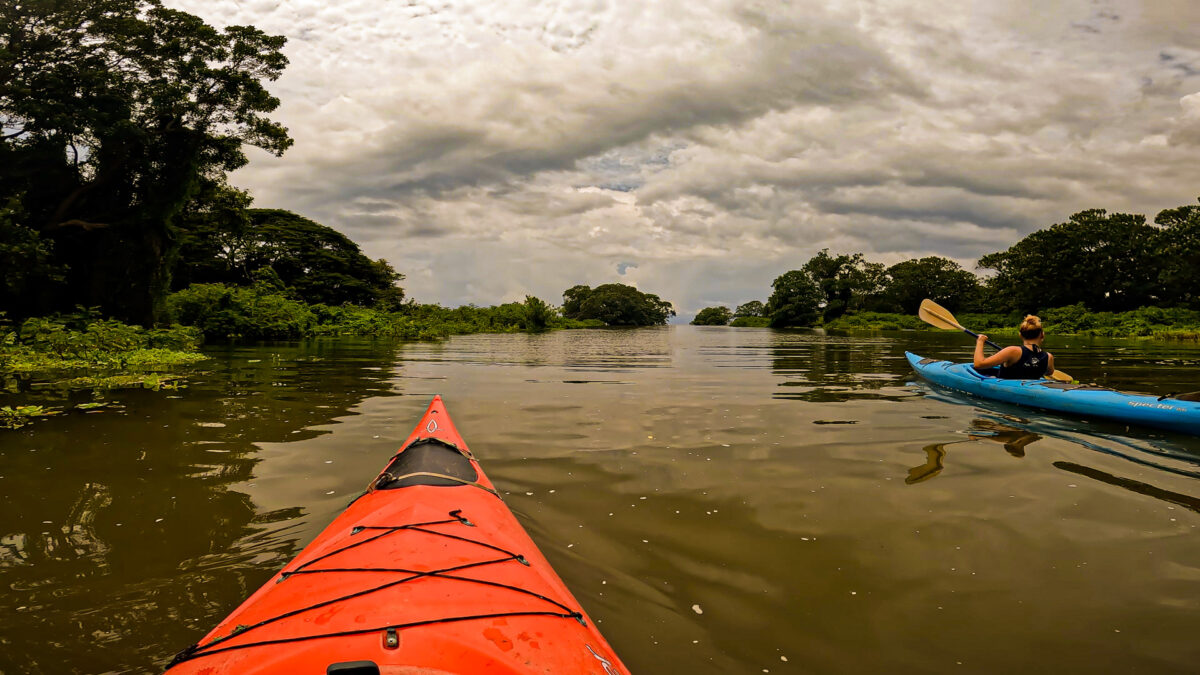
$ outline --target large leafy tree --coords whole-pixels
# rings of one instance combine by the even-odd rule
[[[812,326],[819,322],[822,316],[822,305],[827,299],[821,287],[808,272],[802,269],[789,271],[778,277],[772,282],[773,292],[766,305],[766,311],[771,321],[771,326],[777,327]]]
[[[963,269],[953,260],[936,256],[907,260],[893,265],[886,270],[887,284],[884,294],[884,302],[887,309],[911,314],[917,312],[923,299],[929,298],[953,311],[959,311],[973,307],[979,292],[979,279],[972,273]]]
[[[766,317],[766,312],[765,305],[760,301],[754,300],[738,305],[733,314],[734,317]]]
[[[53,241],[53,263],[67,267],[66,284],[53,300],[55,306],[96,305],[122,318],[149,323],[159,317],[175,246],[173,220],[204,179],[213,180],[247,163],[242,148],[247,143],[279,155],[292,143],[284,128],[265,117],[279,105],[262,84],[278,77],[288,61],[280,52],[285,40],[244,25],[217,30],[193,15],[163,7],[159,0],[26,0],[0,3],[0,198],[19,198],[26,227]],[[14,299],[0,298],[0,310]]]
[[[698,312],[694,318],[690,323],[693,325],[714,325],[725,326],[729,324],[733,317],[733,314],[729,308],[724,306],[714,306],[704,308]]]
[[[1081,302],[1093,311],[1123,311],[1154,303],[1158,298],[1160,255],[1155,251],[1158,229],[1146,223],[1145,216],[1136,214],[1108,213],[1100,208],[1076,213],[1067,221],[1030,234],[1005,251],[989,254],[979,260],[980,267],[997,270],[988,287],[992,298],[1010,303],[1009,308],[1029,313],[1043,308],[1064,306]]]
[[[1164,303],[1194,306],[1200,305],[1200,206],[1190,205],[1161,211],[1155,218],[1155,223],[1162,227],[1155,237],[1156,243],[1155,250],[1158,254],[1158,278]]]
[[[358,245],[336,230],[285,210],[265,209],[246,209],[250,199],[245,193],[219,186],[189,209],[181,220],[182,242],[176,276],[176,285],[181,288],[191,283],[226,283],[245,286],[267,275],[304,302],[332,305],[351,304],[397,310],[404,299],[404,290],[395,284],[403,278],[386,260],[373,260],[362,253]]]
[[[848,311],[862,309],[869,299],[879,294],[883,290],[885,269],[882,264],[867,262],[861,253],[832,256],[824,249],[805,263],[802,269],[819,285],[826,302],[822,312],[824,319],[828,321],[835,319]]]
[[[563,317],[580,320],[597,319],[611,326],[640,326],[663,325],[676,314],[671,303],[660,299],[657,295],[640,292],[636,288],[623,284],[614,283],[600,285],[593,289],[585,285],[578,285],[564,291]]]

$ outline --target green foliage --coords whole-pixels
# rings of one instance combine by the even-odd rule
[[[19,199],[13,195],[0,209],[0,308],[6,308],[18,316],[28,316],[37,312],[62,283],[64,268],[52,262],[52,242],[42,238],[36,230],[24,224],[25,216]]]
[[[824,325],[829,329],[859,330],[863,329],[874,330],[933,330],[933,327],[923,321],[917,316],[913,314],[886,313],[866,311],[867,312],[850,312]]]
[[[699,311],[690,323],[693,325],[712,325],[723,326],[728,325],[733,317],[733,313],[726,306],[715,306],[705,308]]]
[[[179,326],[148,330],[114,321],[99,319],[93,311],[83,311],[73,314],[27,319],[17,327],[0,322],[0,374],[29,377],[69,371],[96,371],[130,369],[151,369],[196,363],[207,358],[197,353],[202,337],[198,330]],[[146,375],[132,376],[139,380],[145,379]]]
[[[734,318],[747,317],[766,317],[766,309],[764,303],[758,300],[754,300],[737,306],[733,314]]]
[[[1155,217],[1155,223],[1163,228],[1156,237],[1156,267],[1158,271],[1159,294],[1165,303],[1200,308],[1200,206],[1191,205],[1162,211]]]
[[[806,270],[793,270],[783,274],[774,280],[772,285],[774,290],[766,305],[771,327],[813,326],[821,319],[821,308],[826,299],[820,286]]]
[[[610,326],[648,326],[665,324],[668,318],[677,315],[671,303],[661,300],[657,295],[641,292],[632,286],[616,283],[601,285],[593,289],[585,285],[578,285],[564,291],[562,313],[565,318],[580,320],[597,319]]]
[[[527,330],[539,331],[548,329],[552,322],[556,317],[554,309],[546,302],[536,297],[530,295],[526,295],[524,306],[524,328]]]
[[[747,316],[740,316],[734,318],[729,325],[733,327],[769,327],[771,324],[771,320],[769,317]]]
[[[1073,214],[1068,221],[1032,233],[1007,250],[982,257],[979,262],[981,267],[994,269],[998,272],[989,284],[989,296],[997,301],[1007,301],[1008,308],[1031,313],[1039,307],[1053,307],[1081,303],[1094,310],[1128,310],[1154,302],[1158,283],[1158,254],[1154,246],[1158,230],[1146,223],[1144,215],[1110,214],[1100,208]]]
[[[0,429],[17,429],[32,423],[33,418],[49,416],[59,414],[61,410],[37,405],[29,405],[27,406],[10,406],[0,407]]]
[[[372,260],[363,254],[358,245],[337,231],[288,211],[244,208],[248,201],[242,193],[220,186],[213,188],[211,204],[197,199],[180,229],[184,232],[180,260],[180,288],[187,282],[247,284],[268,270],[282,287],[290,288],[295,298],[311,304],[380,306],[388,310],[398,309],[404,298],[404,291],[395,285],[403,277],[384,260]]]
[[[267,283],[249,287],[232,287],[221,284],[195,284],[169,296],[167,304],[171,317],[179,323],[198,328],[209,339],[293,339],[312,334],[318,318],[308,305],[285,296]]]
[[[932,256],[924,258],[908,260],[895,264],[886,270],[886,288],[881,295],[885,307],[891,311],[915,314],[924,298],[931,299],[953,312],[973,307],[978,300],[980,286],[978,278],[972,273],[961,268],[956,262],[942,257]]]
[[[196,284],[170,295],[168,304],[175,319],[184,324],[194,326],[211,339],[292,339],[316,335],[360,335],[412,340],[429,340],[456,334],[591,327],[603,323],[563,320],[552,307],[537,297],[527,296],[524,303],[507,303],[492,307],[465,306],[451,309],[434,304],[405,303],[396,311],[352,305],[306,304],[291,297],[289,289],[283,289],[264,275],[254,287],[233,287],[221,284]]]
[[[876,263],[867,262],[862,254],[829,256],[828,249],[824,249],[808,260],[802,268],[819,286],[825,300],[822,315],[826,321],[834,319],[848,311],[862,309],[870,298],[881,294],[886,281],[884,265]]]
[[[1065,335],[1078,335],[1108,337],[1132,337],[1195,340],[1200,331],[1200,311],[1181,308],[1145,307],[1126,312],[1093,312],[1081,303],[1073,305],[1042,310],[1039,314],[1048,336]],[[913,315],[871,312],[849,313],[825,326],[832,329],[911,330],[938,330]],[[956,317],[961,324],[978,332],[1015,339],[1021,318],[1019,313],[1003,314],[957,313]]]
[[[279,155],[292,143],[283,127],[265,117],[279,105],[262,84],[279,76],[287,62],[281,51],[285,40],[244,25],[215,29],[189,13],[165,8],[159,0],[59,0],[0,3],[0,113],[5,132],[0,142],[0,199],[19,197],[30,228],[54,242],[49,263],[66,268],[64,288],[54,296],[52,306],[97,305],[112,315],[149,324],[160,318],[161,302],[169,287],[170,265],[176,246],[172,222],[202,179],[212,179],[247,163],[242,145],[254,145]]]

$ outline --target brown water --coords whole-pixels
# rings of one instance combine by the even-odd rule
[[[124,410],[53,417],[16,432],[0,434],[0,673],[157,673],[173,653],[198,639],[317,534],[387,461],[435,393],[442,393],[457,425],[517,515],[634,673],[949,672],[1196,672],[1200,646],[1200,438],[1059,417],[958,397],[916,382],[902,351],[966,359],[971,341],[944,333],[832,336],[750,329],[674,328],[466,336],[431,345],[332,340],[219,350],[185,391],[114,393]],[[1200,349],[1193,345],[1060,339],[1051,348],[1072,376],[1117,387],[1161,393],[1200,389]]]

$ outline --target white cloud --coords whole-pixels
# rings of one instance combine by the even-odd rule
[[[945,254],[967,263],[1084,207],[1147,213],[1193,201],[1200,189],[1194,157],[1200,141],[1200,5],[1189,0],[1033,2],[871,0],[786,4],[737,2],[467,1],[173,0],[215,24],[248,23],[289,37],[290,68],[273,89],[284,102],[276,117],[289,127],[297,145],[280,160],[260,154],[234,180],[252,191],[260,205],[288,208],[340,229],[407,274],[410,294],[423,301],[494,303],[533,293],[554,302],[573,283],[631,282],[673,301],[685,315],[720,297],[731,303],[766,297],[771,279],[825,246],[893,263],[906,255]]]

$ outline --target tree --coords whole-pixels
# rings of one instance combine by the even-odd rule
[[[0,317],[6,311],[12,315],[8,318],[21,319],[36,314],[63,281],[63,269],[52,262],[52,243],[40,237],[36,231],[22,224],[23,215],[18,198],[11,198],[6,205],[0,206]]]
[[[296,297],[311,304],[375,306],[390,311],[398,310],[404,299],[404,290],[395,284],[404,278],[385,260],[372,260],[362,253],[357,244],[333,229],[288,211],[269,209],[247,209],[250,199],[245,193],[222,186],[204,194],[208,201],[192,204],[181,219],[181,244],[176,276],[176,288],[182,288],[192,283],[223,283],[242,286],[254,283],[265,269]]]
[[[545,330],[553,319],[555,314],[553,309],[544,301],[534,296],[526,295],[524,305],[524,329],[534,331]]]
[[[733,317],[732,313],[726,306],[714,306],[712,307],[707,307],[699,311],[690,323],[693,325],[710,325],[723,326],[728,325]]]
[[[671,303],[660,299],[657,295],[641,292],[632,286],[616,283],[600,285],[594,289],[584,285],[578,285],[564,291],[563,317],[580,320],[597,319],[611,326],[645,326],[665,324],[668,318],[677,315]]]
[[[248,211],[252,201],[249,194],[222,183],[206,182],[178,217],[179,245],[176,264],[172,276],[173,289],[182,289],[194,283],[224,283],[236,285],[248,285],[254,272],[252,259],[257,247],[255,234]]]
[[[802,269],[819,284],[826,303],[823,309],[823,317],[825,321],[833,320],[848,311],[862,309],[868,299],[881,293],[885,278],[883,264],[867,262],[862,254],[829,256],[828,249],[823,249],[805,263]]]
[[[979,266],[996,270],[997,274],[987,283],[993,298],[1008,305],[1005,309],[1033,312],[1041,308],[1065,306],[1081,302],[1093,311],[1125,311],[1156,302],[1158,296],[1160,257],[1154,249],[1158,230],[1147,223],[1143,215],[1114,213],[1110,215],[1103,208],[1077,212],[1067,221],[1030,234],[1005,251],[989,254],[979,259]]]
[[[48,309],[92,304],[127,320],[150,323],[159,318],[170,279],[170,262],[176,248],[173,221],[203,179],[212,180],[245,164],[244,143],[280,155],[291,143],[284,128],[264,117],[279,105],[261,83],[278,78],[287,62],[280,50],[286,40],[243,25],[217,30],[193,15],[163,7],[160,0],[59,0],[0,3],[0,199],[19,196],[30,227],[53,242],[53,260],[66,268],[66,284]]]
[[[930,256],[925,258],[908,260],[896,264],[886,269],[887,283],[883,298],[888,310],[911,314],[916,313],[923,299],[929,298],[953,311],[959,311],[973,307],[979,292],[979,280],[974,274],[961,268],[956,262],[942,257]]]
[[[1158,277],[1162,298],[1167,303],[1195,306],[1200,305],[1200,206],[1191,205],[1160,211],[1154,222],[1163,228],[1155,236],[1156,244],[1153,248],[1158,252]]]
[[[771,320],[771,327],[810,326],[814,325],[821,319],[821,306],[826,298],[819,284],[804,270],[792,270],[775,279],[772,284],[774,291],[767,302],[766,311]]]
[[[399,300],[403,300],[403,291],[395,287],[395,283],[404,278],[384,260],[372,260],[362,253],[357,244],[335,230],[288,211],[271,209],[249,209],[249,214],[254,242],[249,258],[251,268],[271,267],[283,283],[301,299],[309,303],[375,305],[394,288],[399,294]]]
[[[746,317],[766,317],[766,312],[765,305],[760,301],[754,300],[737,306],[733,315],[735,318]]]

